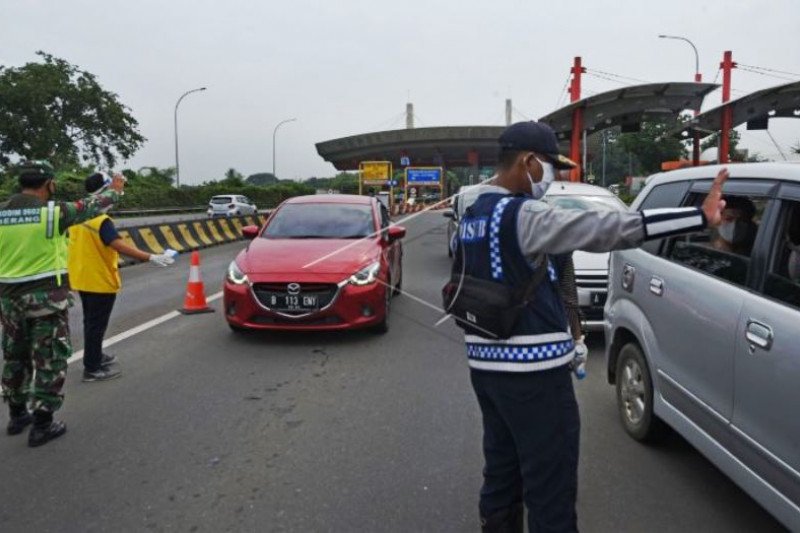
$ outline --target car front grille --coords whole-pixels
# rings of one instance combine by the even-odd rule
[[[608,278],[608,273],[604,272],[596,274],[585,272],[576,272],[576,286],[582,288],[589,290],[607,290]]]

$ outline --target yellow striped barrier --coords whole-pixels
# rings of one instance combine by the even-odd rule
[[[242,230],[244,226],[253,225],[261,226],[266,220],[266,216],[260,215],[234,217],[227,219],[205,219],[195,221],[150,225],[120,229],[118,233],[127,245],[135,247],[150,253],[162,254],[168,247],[179,252],[184,252],[243,240]],[[135,263],[135,261],[128,259],[120,259],[120,267]]]

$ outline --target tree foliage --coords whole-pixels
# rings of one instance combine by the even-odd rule
[[[639,174],[651,174],[661,171],[661,162],[681,159],[687,157],[687,151],[682,141],[667,134],[678,125],[671,121],[653,121],[642,122],[640,132],[620,134],[615,140],[622,151],[635,156],[638,163]]]
[[[115,94],[104,89],[93,74],[82,70],[64,60],[40,51],[41,62],[30,62],[18,68],[0,67],[0,157],[6,161],[13,156],[32,159],[48,159],[57,165],[91,162],[113,167],[119,158],[129,159],[146,139],[138,131],[138,123]]]
[[[256,173],[249,176],[245,179],[245,182],[250,185],[257,186],[263,186],[276,184],[280,180],[271,173],[269,172],[264,172],[260,173]]]

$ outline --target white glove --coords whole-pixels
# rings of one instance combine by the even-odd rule
[[[174,264],[175,260],[171,255],[165,254],[151,254],[148,261],[158,266],[165,267]]]
[[[584,343],[585,336],[581,336],[580,338],[575,340],[575,356],[571,364],[573,371],[578,379],[583,379],[586,375],[586,364],[588,353],[588,349]]]

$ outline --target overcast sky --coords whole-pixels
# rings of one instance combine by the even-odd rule
[[[698,46],[704,81],[714,81],[724,49],[733,51],[736,62],[791,72],[800,72],[800,0],[689,0],[651,1],[415,0],[395,1],[327,0],[246,1],[176,0],[0,0],[0,65],[18,66],[35,59],[35,50],[47,51],[97,75],[104,87],[115,92],[131,108],[148,143],[124,166],[174,166],[173,109],[177,98],[186,90],[205,85],[209,90],[185,98],[179,112],[182,181],[189,183],[220,177],[231,166],[245,174],[272,170],[272,130],[280,120],[297,117],[297,122],[284,125],[278,132],[277,174],[284,179],[334,175],[334,168],[316,155],[315,142],[361,133],[405,127],[403,115],[408,97],[415,105],[418,126],[504,124],[504,98],[512,97],[516,119],[539,118],[559,106],[573,56],[582,55],[588,68],[648,81],[691,81],[695,56],[687,43],[657,39],[659,33],[687,36]],[[733,74],[735,96],[787,81],[738,70]],[[800,140],[800,120],[782,119],[771,122],[770,130],[785,151]],[[743,132],[744,146],[773,158],[780,157],[765,132]],[[587,76],[583,87],[593,93],[618,88],[621,84]],[[706,99],[705,109],[721,103],[718,91]]]

